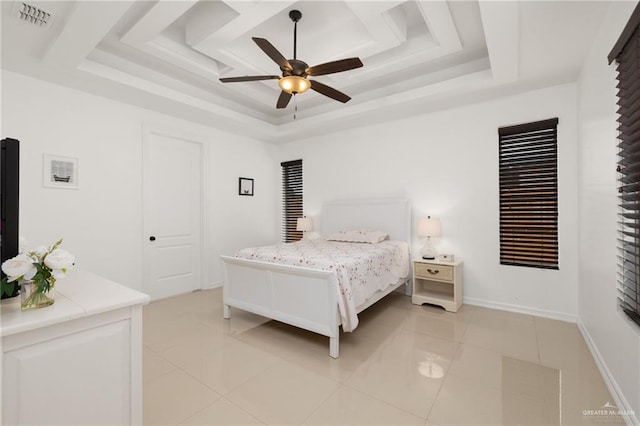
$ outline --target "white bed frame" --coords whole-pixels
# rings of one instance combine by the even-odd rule
[[[337,300],[338,286],[336,274],[328,271],[243,259],[227,256],[221,256],[224,275],[223,292],[223,313],[225,320],[231,317],[231,307],[237,308],[301,328],[327,336],[330,340],[329,350],[331,358],[339,357],[339,327],[341,323]],[[361,199],[330,202],[324,205],[322,215],[322,230],[324,235],[344,229],[356,227],[376,229],[387,232],[392,240],[406,241],[411,248],[411,207],[408,199]],[[409,277],[405,277],[386,289],[375,293],[356,309],[359,313],[409,281]]]

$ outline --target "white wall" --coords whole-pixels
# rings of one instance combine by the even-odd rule
[[[402,196],[412,199],[414,220],[428,214],[442,218],[443,236],[438,243],[439,252],[451,252],[464,260],[464,296],[465,302],[518,310],[553,317],[576,320],[577,310],[577,161],[575,85],[571,84],[531,92],[521,95],[364,128],[354,129],[279,146],[279,161],[303,158],[305,199],[305,213],[313,218],[319,227],[322,202],[328,200],[346,198]],[[498,127],[545,119],[559,117],[559,195],[560,271],[499,265],[498,228]],[[414,233],[413,252],[417,253],[422,243]]]
[[[608,67],[606,57],[619,36],[635,6],[635,2],[613,2],[600,30],[580,75],[578,86],[580,237],[579,290],[579,314],[581,327],[605,372],[605,376],[618,398],[618,403],[640,415],[640,328],[631,324],[616,308],[616,272],[617,203],[616,166],[616,77],[615,64]]]
[[[222,281],[219,254],[230,254],[242,246],[269,243],[278,240],[275,197],[277,176],[273,169],[272,146],[260,142],[180,120],[164,115],[9,72],[2,71],[2,136],[21,140],[20,231],[32,245],[49,244],[59,238],[64,237],[64,247],[76,255],[78,267],[89,270],[136,289],[142,289],[142,244],[147,242],[142,233],[142,147],[143,124],[184,132],[206,142],[205,218],[209,220],[210,235],[205,235],[205,286],[218,284]],[[42,186],[43,153],[79,157],[79,190],[49,189]],[[237,195],[239,176],[255,178],[255,197],[241,197]]]

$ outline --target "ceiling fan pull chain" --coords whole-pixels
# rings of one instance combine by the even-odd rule
[[[293,119],[296,120],[297,116],[298,109],[297,102],[295,94],[293,95],[294,109]]]

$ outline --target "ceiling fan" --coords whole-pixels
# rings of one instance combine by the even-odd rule
[[[276,108],[285,108],[293,95],[300,94],[310,89],[338,101],[345,103],[351,99],[349,96],[316,80],[308,80],[307,77],[331,74],[355,69],[363,66],[361,60],[356,57],[329,62],[310,67],[303,61],[297,59],[297,22],[302,18],[302,13],[297,10],[291,10],[288,15],[294,23],[294,58],[288,60],[267,40],[263,38],[252,37],[253,41],[279,66],[282,73],[282,77],[275,75],[252,76],[219,78],[222,83],[257,81],[262,80],[277,79],[282,91],[277,101]]]

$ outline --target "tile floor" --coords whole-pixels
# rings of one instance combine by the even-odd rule
[[[413,306],[408,296],[392,294],[360,315],[360,325],[355,332],[341,334],[339,360],[328,357],[328,338],[234,309],[230,321],[222,318],[221,289],[186,294],[152,303],[144,308],[144,424],[149,425],[252,425],[259,424],[316,425],[368,425],[525,424],[536,425],[624,423],[622,418],[584,415],[584,410],[596,410],[613,401],[576,325],[547,319],[465,305],[456,315],[432,306]]]

